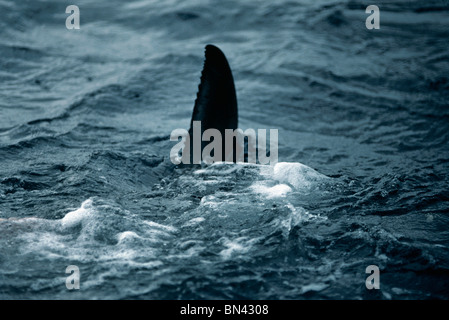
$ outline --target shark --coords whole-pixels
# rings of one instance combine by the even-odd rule
[[[247,162],[256,163],[256,134],[254,130],[248,129],[244,132],[238,128],[238,106],[233,74],[227,59],[223,52],[216,45],[208,44],[205,48],[205,60],[190,123],[190,129],[182,131],[185,139],[173,148],[171,154],[172,159],[176,158],[182,148],[182,163],[187,164],[201,164],[201,159],[206,162],[234,162]],[[273,135],[270,129],[270,151],[271,149],[271,138],[275,139],[275,156],[277,160],[277,129]],[[263,151],[257,150],[259,158],[267,159],[265,151],[265,141]],[[171,142],[179,139],[182,135],[175,135],[170,138]],[[178,157],[174,163],[179,164],[181,161]]]

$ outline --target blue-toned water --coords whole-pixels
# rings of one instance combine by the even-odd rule
[[[449,299],[449,48],[449,6],[447,1],[233,1],[13,1],[1,0],[0,13],[0,299]],[[239,128],[279,129],[279,161],[278,165],[220,164],[198,168],[174,168],[168,156],[174,144],[167,137],[175,128],[188,128],[204,58],[204,46],[210,42],[224,50],[233,71],[239,104]],[[67,30],[65,8],[72,3],[80,7],[81,30]],[[367,30],[365,8],[372,3],[380,7],[380,30]],[[66,266],[77,265],[81,271],[80,290],[66,289]],[[380,270],[380,289],[367,290],[365,268],[376,264]]]

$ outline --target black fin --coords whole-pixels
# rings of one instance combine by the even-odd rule
[[[201,121],[201,129],[202,133],[209,128],[213,128],[219,130],[224,138],[225,129],[236,129],[238,125],[238,116],[237,101],[233,76],[229,65],[225,56],[221,50],[215,46],[211,45],[207,45],[205,49],[205,60],[200,83],[190,125],[190,133],[192,130],[193,121]]]

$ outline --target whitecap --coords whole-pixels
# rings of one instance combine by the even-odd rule
[[[265,196],[269,199],[274,198],[285,197],[287,193],[291,192],[292,190],[288,185],[284,184],[278,184],[274,186],[270,187],[264,184],[260,183],[255,183],[255,184],[251,186],[252,190],[255,192]]]
[[[87,199],[89,200],[84,201],[79,209],[70,212],[65,215],[61,220],[61,226],[64,228],[70,228],[78,225],[88,216],[92,214],[93,208],[93,204],[92,199]]]
[[[310,188],[313,183],[321,181],[327,178],[326,176],[307,166],[297,162],[291,163],[284,162],[280,162],[273,167],[272,176],[273,179],[281,183],[288,183],[296,189]]]

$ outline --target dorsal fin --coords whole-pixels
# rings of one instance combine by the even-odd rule
[[[201,121],[201,131],[203,132],[209,128],[213,128],[219,130],[224,138],[225,129],[236,129],[238,125],[238,116],[237,101],[233,77],[230,67],[225,56],[221,50],[215,46],[211,45],[207,45],[205,49],[205,60],[200,83],[190,125],[190,133],[192,130],[193,121]]]

